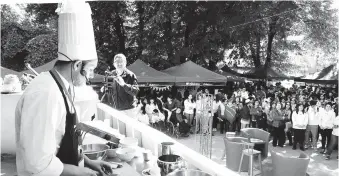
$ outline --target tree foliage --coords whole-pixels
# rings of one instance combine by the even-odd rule
[[[214,64],[223,60],[226,49],[234,48],[228,56],[236,60],[241,59],[256,67],[269,67],[273,66],[288,69],[294,66],[288,53],[298,51],[302,53],[309,48],[319,48],[329,55],[338,52],[338,30],[337,11],[331,8],[332,1],[258,1],[254,2],[244,1],[139,1],[94,1],[90,3],[92,14],[96,44],[99,56],[99,72],[103,72],[116,53],[124,53],[128,58],[128,65],[137,59],[141,59],[155,68],[160,70],[184,62],[187,58],[201,65],[215,70]],[[44,26],[47,32],[40,36],[36,35],[26,37],[18,36],[17,43],[11,44],[6,42],[7,48],[6,59],[12,59],[14,55],[24,49],[29,53],[25,58],[35,64],[49,60],[43,58],[55,56],[56,45],[57,17],[55,10],[58,4],[28,4],[25,11],[35,18],[31,23],[35,29]],[[305,35],[304,41],[294,42],[289,41],[285,38],[292,35]],[[16,17],[10,14],[8,8],[4,13],[9,14],[6,18],[15,21]],[[37,49],[45,45],[49,48]],[[17,45],[16,49],[8,49]],[[41,61],[35,62],[34,58]]]

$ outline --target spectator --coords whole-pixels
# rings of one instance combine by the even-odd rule
[[[276,147],[278,141],[278,146],[283,147],[283,146],[285,142],[285,134],[284,130],[285,126],[284,120],[284,116],[283,112],[281,108],[281,103],[277,103],[276,108],[272,109],[270,112],[270,116],[273,120],[272,127],[273,125],[273,132],[272,130],[273,136],[273,144],[272,142],[273,147]]]
[[[252,119],[251,126],[255,128],[259,128],[259,123],[262,122],[262,110],[260,106],[259,108],[259,102],[257,99],[254,103],[254,108],[253,106],[250,110],[250,114],[252,117]]]
[[[295,110],[292,114],[292,120],[294,133],[293,150],[296,150],[297,143],[299,143],[300,148],[303,152],[305,150],[304,147],[305,135],[306,127],[308,123],[308,118],[305,112],[304,113],[304,108],[302,104],[298,104],[296,107],[296,112]]]
[[[313,99],[310,103],[311,105],[308,109],[307,113],[308,119],[308,124],[306,129],[305,140],[305,149],[307,149],[309,147],[316,149],[317,149],[317,137],[319,121],[321,119],[319,119],[316,105],[316,101],[314,100]],[[313,143],[311,146],[309,139],[309,133],[313,134],[312,135],[312,139]]]
[[[178,127],[179,125],[179,131],[181,136],[186,137],[190,136],[189,135],[190,129],[191,129],[191,125],[189,125],[188,120],[185,116],[183,116],[180,108],[177,108],[175,114],[175,120],[173,124],[177,125]]]
[[[149,117],[151,117],[155,109],[159,110],[159,109],[154,100],[154,98],[150,97],[149,96],[148,104],[146,106],[146,112]]]
[[[189,94],[187,98],[184,102],[184,115],[187,119],[188,117],[188,124],[191,126],[193,126],[193,121],[194,109],[196,105],[195,104],[193,101],[193,97],[192,94]],[[190,130],[191,134],[193,134],[193,129]]]
[[[332,152],[337,145],[338,147],[338,143],[339,129],[339,117],[338,114],[334,120],[333,125],[333,129],[331,139],[330,145],[328,146],[326,154],[326,160],[329,160]],[[338,160],[338,155],[337,158]]]
[[[250,111],[248,105],[248,103],[251,101],[247,99],[247,101],[246,99],[243,107],[240,112],[241,120],[241,129],[246,128],[248,128],[250,123]]]
[[[331,136],[333,129],[333,123],[335,116],[335,114],[333,110],[332,111],[332,106],[330,102],[327,102],[324,110],[319,113],[320,117],[320,121],[319,124],[321,131],[321,135],[322,139],[321,144],[322,142],[322,149],[320,153],[322,154],[325,153],[326,149],[329,145],[330,144]]]
[[[160,113],[158,109],[154,109],[151,116],[150,121],[150,122],[154,124],[155,123],[159,123],[157,122],[163,121],[165,120],[165,116],[161,113]]]
[[[291,120],[292,112],[291,107],[289,101],[288,103],[287,101],[286,106],[284,110],[284,116],[285,124],[286,128],[285,129],[286,135],[289,141],[289,146],[292,146],[293,145],[292,134],[292,118]]]
[[[163,113],[164,113],[164,109],[163,108],[164,104],[162,100],[163,99],[163,95],[161,93],[157,93],[156,96],[157,97],[155,101],[155,103],[158,107],[160,112]]]
[[[170,120],[172,115],[174,115],[173,113],[175,112],[178,106],[175,102],[173,102],[172,96],[169,95],[167,98],[167,101],[164,105],[163,109],[164,109],[166,114],[168,114],[165,117],[166,121],[169,121]]]
[[[149,117],[146,112],[146,104],[143,103],[141,106],[140,111],[137,115],[137,117],[138,121],[147,125],[149,125],[150,120]]]

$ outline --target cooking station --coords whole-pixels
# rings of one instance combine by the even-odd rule
[[[126,175],[130,176],[147,175],[158,175],[164,176],[168,174],[176,169],[182,168],[187,165],[180,156],[172,154],[171,146],[175,144],[171,142],[166,142],[162,143],[162,155],[159,159],[150,152],[139,146],[133,146],[136,150],[132,159],[120,158],[119,154],[117,154],[117,148],[131,147],[133,142],[136,145],[138,144],[138,140],[135,138],[126,137],[120,134],[119,134],[117,130],[111,129],[101,121],[94,121],[92,122],[87,122],[78,124],[77,128],[83,131],[83,138],[85,139],[87,134],[90,134],[92,139],[97,137],[103,139],[102,142],[108,141],[106,144],[95,143],[87,144],[83,143],[83,152],[91,159],[99,159],[104,160],[112,164],[114,170],[114,174]],[[109,147],[106,151],[105,144]],[[171,164],[166,162],[171,161]],[[115,151],[111,155],[112,151]],[[161,170],[159,166],[162,168]]]
[[[78,125],[78,129],[83,130],[83,138],[84,136],[83,145],[92,144],[110,144],[119,147],[115,152],[114,157],[107,157],[107,155],[112,155],[112,148],[108,147],[105,155],[98,157],[98,159],[102,159],[109,162],[113,162],[112,166],[117,166],[118,162],[122,167],[113,170],[115,174],[126,175],[130,176],[139,175],[166,176],[164,175],[191,175],[238,176],[238,174],[217,163],[174,140],[165,134],[149,126],[143,124],[127,116],[123,113],[110,107],[107,105],[100,103],[97,106],[96,120],[82,123]],[[122,161],[118,153],[119,148],[127,150],[132,147],[127,145],[122,141],[127,140],[135,140],[136,144],[133,148],[135,157],[126,161]]]

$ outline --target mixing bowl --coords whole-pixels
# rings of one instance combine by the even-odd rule
[[[168,174],[167,176],[211,176],[213,175],[197,170],[181,169],[174,171]]]
[[[99,158],[104,156],[106,150],[110,147],[105,144],[88,144],[86,145],[82,145],[83,152],[88,158],[92,160],[96,160],[99,159]]]
[[[118,149],[117,149],[116,153],[119,159],[123,161],[128,162],[132,160],[135,156],[135,153],[137,151],[133,148],[120,148]]]

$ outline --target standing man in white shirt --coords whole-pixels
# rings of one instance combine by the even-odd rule
[[[54,68],[49,72],[44,72],[35,78],[26,89],[19,101],[17,105],[15,113],[16,147],[16,163],[18,176],[55,176],[64,175],[87,176],[105,175],[112,171],[111,167],[107,162],[96,160],[90,160],[83,154],[80,146],[81,142],[79,132],[74,128],[79,120],[73,104],[74,91],[74,87],[85,85],[87,78],[93,77],[93,71],[97,65],[97,55],[95,45],[93,29],[91,18],[91,11],[89,5],[83,1],[68,1],[59,9],[59,27],[58,60],[55,64]]]
[[[307,112],[308,120],[308,124],[306,128],[305,139],[305,149],[306,149],[310,146],[314,148],[316,151],[317,147],[317,137],[319,121],[318,111],[316,105],[316,101],[314,100],[313,99],[310,103],[311,106],[309,108]],[[312,135],[312,140],[313,146],[310,145],[309,134],[310,132]]]

